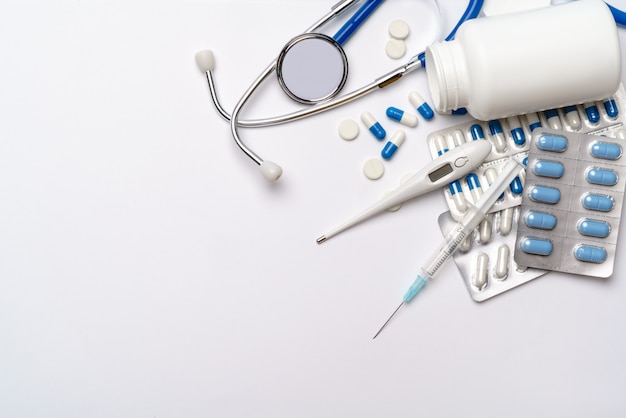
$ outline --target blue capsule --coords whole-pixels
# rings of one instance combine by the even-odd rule
[[[527,237],[522,239],[520,243],[520,247],[524,252],[529,254],[547,256],[553,253],[553,245],[551,241],[546,239],[534,238]]]
[[[619,111],[617,107],[617,105],[614,99],[611,99],[604,101],[603,104],[607,113],[607,115],[611,118],[615,118],[619,115]]]
[[[558,189],[545,186],[533,186],[529,192],[529,196],[532,200],[540,203],[555,204],[559,202],[561,197],[561,193]]]
[[[604,248],[595,246],[585,245],[577,245],[574,250],[574,254],[577,260],[585,262],[597,263],[597,264],[605,262],[607,258],[607,252]]]
[[[434,112],[430,106],[418,93],[414,91],[409,94],[409,99],[411,103],[416,109],[417,111],[424,119],[429,120],[434,117]]]
[[[535,211],[530,211],[524,218],[526,225],[532,228],[547,230],[551,230],[555,228],[557,224],[557,219],[554,215],[547,213]]]
[[[611,196],[595,194],[591,193],[588,193],[583,196],[582,203],[583,207],[589,210],[604,212],[610,211],[614,208],[615,204],[614,200]]]
[[[494,135],[503,133],[503,130],[501,124],[498,120],[492,120],[490,121],[489,122],[489,127],[491,135]]]
[[[613,170],[607,169],[602,169],[594,167],[587,170],[586,178],[589,183],[594,184],[609,186],[615,185],[618,181],[618,177],[617,173]]]
[[[523,146],[526,142],[526,137],[523,129],[521,126],[519,118],[516,116],[512,116],[507,118],[507,120],[512,138],[515,144],[519,146]]]
[[[585,106],[584,110],[590,123],[595,124],[599,122],[600,118],[600,114],[598,109],[596,105],[595,104],[591,104],[589,105],[585,105]]]
[[[533,171],[536,175],[544,177],[555,178],[559,178],[563,176],[565,170],[563,164],[559,162],[542,160],[537,160],[533,167]]]
[[[385,139],[386,132],[379,122],[375,119],[371,113],[366,111],[361,114],[361,120],[374,136],[379,140]]]
[[[610,226],[607,222],[603,221],[594,220],[588,219],[583,219],[578,222],[577,228],[580,234],[597,238],[606,238],[610,234],[611,230]]]
[[[473,124],[470,128],[470,133],[471,135],[473,140],[484,139],[485,137],[484,132],[482,128],[479,124]]]
[[[619,144],[607,142],[595,142],[590,149],[590,153],[593,157],[611,160],[616,160],[620,158],[622,154],[622,148]]]
[[[558,135],[550,134],[542,134],[536,141],[536,147],[543,151],[559,152],[563,152],[567,149],[568,145],[568,141],[566,137]]]

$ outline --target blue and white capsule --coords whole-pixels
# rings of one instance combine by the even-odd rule
[[[608,117],[612,119],[614,119],[618,117],[619,113],[619,111],[615,100],[611,98],[603,102],[604,107]]]
[[[434,112],[430,106],[422,97],[418,92],[414,91],[409,94],[409,100],[410,102],[421,116],[428,121],[434,117]]]
[[[386,135],[386,131],[382,126],[374,117],[370,112],[366,111],[360,115],[361,120],[364,124],[375,137],[379,140],[383,140]]]
[[[506,139],[503,133],[503,129],[501,123],[497,120],[490,120],[489,123],[489,128],[491,136],[493,140],[493,144],[495,148],[498,153],[502,153],[507,150],[507,146]]]
[[[526,114],[526,118],[529,125],[529,128],[532,133],[535,129],[542,127],[542,124],[538,114],[535,112],[531,113]]]
[[[473,124],[470,128],[470,134],[473,140],[485,139],[485,135],[482,127],[478,124]]]
[[[581,126],[581,122],[579,114],[576,105],[571,105],[563,108],[563,112],[567,123],[573,130],[578,130]]]
[[[403,110],[399,109],[395,107],[388,107],[386,111],[386,115],[391,119],[409,127],[416,127],[418,124],[418,120],[416,116],[409,114]]]
[[[515,144],[520,147],[526,143],[526,137],[523,129],[520,122],[519,118],[516,116],[512,116],[507,118],[507,123],[508,123],[511,135]]]
[[[600,120],[600,113],[598,108],[596,104],[594,103],[588,103],[584,105],[584,110],[587,118],[590,123],[595,124],[599,122]]]
[[[399,147],[405,142],[406,136],[405,131],[399,130],[393,134],[386,144],[381,152],[381,157],[387,160],[391,159]]]
[[[554,109],[550,109],[546,111],[545,110],[545,114],[548,125],[549,128],[557,130],[561,130],[563,129],[561,121],[558,112],[558,110]]]

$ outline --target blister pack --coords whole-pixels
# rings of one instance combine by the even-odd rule
[[[515,250],[515,262],[525,266],[598,277],[608,277],[612,274],[626,182],[626,160],[623,156],[624,139],[543,129],[533,132],[526,174],[526,188],[523,197],[517,234],[517,246]]]
[[[439,221],[443,233],[449,222],[458,221],[462,216],[458,209],[460,198],[473,203],[477,184],[488,186],[487,170],[505,163],[509,156],[519,153],[528,153],[532,132],[545,127],[563,131],[607,136],[617,138],[626,138],[626,94],[622,84],[619,89],[612,97],[603,100],[488,122],[474,120],[431,133],[428,137],[429,150],[433,158],[440,154],[443,145],[450,147],[458,146],[462,140],[469,141],[483,138],[492,142],[492,152],[479,168],[465,178],[443,190],[450,211],[441,215]],[[520,208],[508,213],[497,212],[505,207],[514,208],[522,203],[524,175],[513,182],[498,205],[494,205],[492,217],[494,221],[491,239],[480,238],[480,228],[475,231],[470,241],[453,256],[472,299],[482,301],[543,275],[546,271],[541,269],[520,267],[514,258]],[[495,271],[499,260],[500,269],[504,264],[505,249],[497,250],[507,244],[509,252],[508,276],[503,281]],[[504,233],[508,228],[510,213],[514,213],[510,233]],[[501,219],[506,220],[504,229],[500,230]],[[453,195],[453,189],[463,191]],[[487,263],[486,275],[484,267]]]
[[[479,226],[462,244],[454,255],[455,262],[463,277],[466,286],[470,295],[475,301],[480,302],[541,276],[547,272],[543,270],[525,267],[517,264],[513,258],[516,237],[515,230],[519,221],[520,206],[508,208],[489,215]],[[438,220],[441,230],[445,234],[456,225],[449,211],[441,214]]]

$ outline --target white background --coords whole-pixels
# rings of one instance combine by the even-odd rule
[[[0,12],[0,417],[530,417],[626,417],[626,340],[623,321],[626,316],[626,233],[621,234],[614,276],[608,280],[553,273],[480,304],[471,299],[453,262],[373,341],[372,336],[399,302],[427,255],[442,238],[436,220],[447,207],[440,191],[418,198],[392,214],[385,213],[319,246],[315,238],[376,200],[403,176],[430,161],[425,139],[428,133],[467,120],[441,116],[414,129],[379,181],[366,180],[360,171],[363,161],[378,154],[382,145],[364,130],[353,143],[340,140],[335,129],[340,120],[368,110],[381,117],[389,104],[408,107],[407,92],[416,89],[428,96],[423,70],[367,98],[317,117],[282,126],[241,130],[245,141],[263,157],[281,163],[285,174],[275,186],[265,183],[254,164],[237,149],[224,122],[211,105],[205,78],[193,62],[196,51],[212,47],[216,55],[216,86],[228,110],[285,43],[329,9],[331,1],[57,1],[2,1]],[[398,17],[410,23],[409,51],[418,51],[435,36],[436,20],[427,1],[387,1],[345,47],[351,63],[349,87],[358,86],[403,63],[384,56],[387,24]],[[293,109],[273,80],[266,83],[243,114],[255,117]],[[463,9],[465,1],[442,1],[446,34]],[[626,46],[626,28],[619,35]]]

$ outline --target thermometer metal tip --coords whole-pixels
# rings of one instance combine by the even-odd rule
[[[318,238],[317,238],[316,242],[319,244],[324,243],[322,242],[326,241],[327,237],[324,235],[323,235]]]
[[[399,305],[385,322],[374,336],[373,339],[375,339],[381,332],[390,321],[393,317],[399,310],[404,304],[404,299],[400,305]]]

